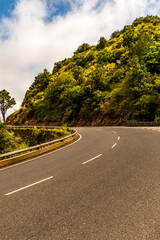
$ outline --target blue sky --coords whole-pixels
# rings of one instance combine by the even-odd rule
[[[11,14],[15,6],[16,0],[0,0],[0,19],[5,16],[10,17]]]
[[[53,10],[49,12],[51,13],[50,14],[47,19],[49,22],[55,16],[61,15],[62,16],[66,15],[71,9],[71,5],[69,1],[62,1],[64,0],[55,1],[47,0],[48,9],[49,8]],[[4,17],[11,17],[13,11],[18,1],[19,0],[0,0],[0,20]],[[53,9],[54,7],[54,11]]]
[[[156,15],[160,16],[160,0],[0,0],[0,76],[4,76],[0,78],[0,88],[9,91],[16,100],[17,104],[14,110],[18,110],[20,106],[26,91],[34,80],[35,76],[46,68],[51,72],[55,62],[72,56],[74,51],[83,43],[87,43],[91,45],[97,44],[100,38],[104,36],[107,39],[109,39],[113,31],[122,29],[124,25],[131,24],[136,18],[148,15]]]
[[[56,2],[58,1],[53,1],[53,4],[52,1],[49,0],[48,4],[47,4],[49,9],[50,9],[49,13],[50,13],[47,18],[47,19],[49,22],[55,17],[60,15],[61,16],[65,16],[70,10],[71,12],[71,6],[70,2],[66,1],[67,2],[60,1]]]

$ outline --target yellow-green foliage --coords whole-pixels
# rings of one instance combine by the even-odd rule
[[[13,133],[8,132],[5,125],[4,124],[0,124],[0,154],[3,154],[4,153],[13,151],[21,149],[28,147],[27,143],[21,138],[20,137],[16,137]]]
[[[39,144],[53,140],[63,137],[67,136],[68,135],[72,133],[66,128],[68,127],[58,128],[59,129],[55,128],[51,129],[45,128],[36,128],[38,127],[30,128],[21,128],[17,127],[19,128],[11,128],[11,131],[13,131],[15,135],[19,137],[19,136],[23,138],[29,145],[34,145]]]
[[[64,137],[71,134],[71,131],[66,128],[65,126],[61,128],[56,129],[36,128],[11,128],[10,127],[9,132],[4,124],[0,124],[0,154],[1,154],[17,150],[22,149],[39,144],[41,144],[47,142]]]
[[[85,43],[78,47],[71,58],[60,61],[54,64],[52,74],[48,73],[45,69],[44,73],[38,75],[28,91],[22,104],[22,108],[10,118],[13,123],[21,123],[31,119],[38,122],[56,122],[60,123],[73,121],[79,119],[90,121],[97,117],[103,118],[104,115],[111,119],[131,119],[136,118],[146,120],[154,120],[155,114],[160,115],[160,85],[159,81],[160,75],[160,17],[148,16],[147,17],[136,19],[131,26],[126,26],[120,31],[115,31],[108,41],[102,36],[96,46],[91,46]]]

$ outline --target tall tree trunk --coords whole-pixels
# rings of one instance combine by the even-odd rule
[[[1,111],[3,119],[3,122],[5,122],[5,115],[6,111],[5,110],[3,102],[1,105]]]
[[[5,122],[5,114],[6,113],[2,112],[3,122]]]

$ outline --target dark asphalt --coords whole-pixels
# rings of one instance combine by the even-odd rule
[[[0,170],[0,240],[86,240],[160,240],[160,131],[135,128],[94,127],[96,128],[76,128],[83,137],[78,142],[61,150],[46,155],[20,165]],[[5,194],[48,178],[52,176],[54,177],[10,195]],[[93,160],[85,164],[81,164],[91,159]]]

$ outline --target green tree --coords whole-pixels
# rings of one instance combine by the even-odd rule
[[[133,30],[132,26],[128,26],[126,29],[126,30],[123,35],[123,46],[125,47],[129,47],[133,44],[134,40],[134,28]]]
[[[84,52],[90,49],[90,45],[86,43],[83,43],[83,44],[78,47],[78,49],[73,53],[75,54]]]
[[[5,121],[5,116],[8,109],[13,107],[16,103],[15,99],[10,96],[9,92],[8,92],[4,89],[0,91],[0,108],[2,115],[4,123]]]
[[[138,36],[137,41],[134,47],[133,53],[137,54],[140,60],[143,59],[144,55],[148,53],[149,48],[151,44],[151,37],[149,33],[143,30],[142,30]]]
[[[154,74],[155,73],[160,74],[160,44],[158,43],[154,43],[154,45],[152,45],[149,49],[147,53],[144,57],[144,61],[145,60],[148,71],[149,71]]]
[[[64,60],[60,61],[54,63],[54,68],[53,66],[52,74],[54,74],[58,72],[66,63],[66,59],[67,61],[66,57]]]
[[[98,49],[96,50],[101,50],[105,48],[106,46],[107,40],[103,37],[102,36],[99,40],[99,41],[96,48]]]

